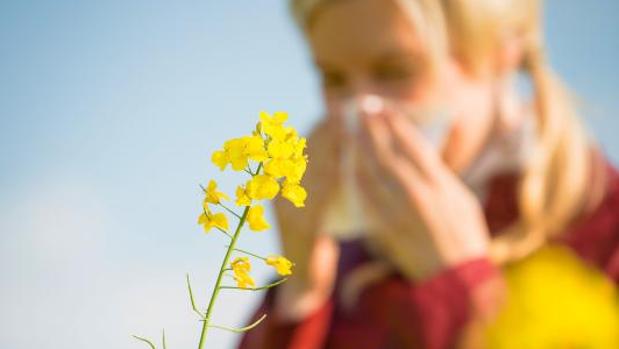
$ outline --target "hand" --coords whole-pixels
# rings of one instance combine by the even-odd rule
[[[468,260],[486,256],[488,251],[489,239],[487,228],[478,200],[449,168],[443,162],[436,151],[422,136],[411,122],[402,114],[385,107],[374,115],[363,115],[358,141],[360,146],[357,167],[357,177],[363,193],[363,202],[372,218],[373,228],[369,238],[375,242],[386,258],[407,277],[414,280],[426,279],[444,269]]]
[[[337,244],[332,238],[320,233],[320,223],[329,199],[335,192],[339,176],[339,148],[340,142],[337,121],[327,118],[315,128],[308,138],[308,147],[307,152],[309,159],[307,171],[301,183],[307,189],[308,193],[304,208],[296,208],[285,200],[278,198],[274,203],[284,254],[295,263],[294,272],[288,281],[279,287],[276,299],[276,312],[280,318],[299,320],[324,303],[331,293],[335,277],[338,255]]]

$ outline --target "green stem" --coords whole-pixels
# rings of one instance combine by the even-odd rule
[[[136,335],[132,335],[134,338],[147,344],[152,349],[156,349],[155,345],[149,340],[143,337],[138,336]]]
[[[257,258],[262,260],[266,261],[266,258],[256,254],[250,252],[242,249],[236,248],[234,250],[241,253]]]
[[[253,323],[247,326],[240,328],[233,328],[225,326],[217,325],[211,325],[208,327],[211,327],[229,331],[236,333],[242,333],[250,330],[254,328],[262,322],[267,316],[268,315],[264,314],[260,318]]]
[[[232,236],[225,230],[219,227],[215,226],[215,228],[224,234],[229,238],[232,239]]]
[[[198,309],[195,303],[194,296],[193,298],[193,293],[189,277],[189,274],[186,274],[186,280],[189,294],[190,298],[191,305],[194,312],[199,315],[200,319],[204,319],[205,315]]]
[[[220,202],[218,205],[219,205],[227,211],[233,215],[238,219],[242,218],[235,212],[231,209],[226,206]]]
[[[240,235],[241,229],[245,222],[249,210],[249,206],[244,208],[244,210],[231,241],[230,246],[227,251],[222,262],[218,276],[216,280],[206,313],[204,320],[199,343],[198,349],[203,349],[207,336],[207,331],[214,306],[220,290],[221,282],[233,250]]]
[[[221,286],[221,289],[242,290],[252,291],[256,291],[265,290],[279,285],[288,280],[286,279],[288,278],[284,278],[277,281],[267,285],[261,287],[249,288],[244,288],[233,286]]]

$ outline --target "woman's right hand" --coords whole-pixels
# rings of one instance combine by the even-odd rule
[[[335,277],[339,250],[335,240],[320,230],[325,210],[339,183],[340,128],[334,119],[327,118],[320,122],[313,130],[308,138],[308,168],[302,182],[308,193],[304,208],[296,208],[287,201],[279,198],[273,202],[280,233],[284,255],[295,263],[294,271],[289,280],[278,288],[276,299],[276,313],[281,319],[295,321],[300,320],[319,307],[327,300],[331,293]]]

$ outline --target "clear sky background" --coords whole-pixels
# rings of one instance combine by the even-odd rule
[[[157,338],[163,326],[167,328],[170,348],[196,348],[199,325],[189,308],[184,281],[185,272],[191,273],[199,304],[205,304],[226,242],[219,234],[204,235],[196,224],[201,198],[199,184],[215,177],[229,193],[241,178],[225,176],[209,163],[210,153],[227,138],[245,133],[253,126],[259,110],[288,110],[292,123],[305,132],[318,117],[321,109],[317,84],[304,43],[288,15],[286,2],[277,0],[205,0],[201,1],[121,0],[0,1],[0,310],[0,349],[61,348],[144,348],[128,336],[133,333]],[[617,0],[549,0],[547,15],[550,57],[555,66],[585,103],[587,121],[610,157],[619,161],[619,104],[618,91],[619,33]],[[216,312],[217,322],[228,325],[241,325],[262,296],[252,293],[225,295]],[[275,231],[244,235],[241,245],[266,254],[278,250]],[[231,348],[237,337],[214,329],[209,344],[211,348]],[[256,274],[261,282],[269,278],[271,271],[258,268]]]

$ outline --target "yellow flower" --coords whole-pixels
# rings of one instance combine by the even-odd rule
[[[208,207],[205,203],[204,207],[205,209],[203,213],[199,216],[198,220],[198,224],[202,225],[205,232],[211,231],[209,230],[214,227],[218,227],[227,231],[229,227],[227,218],[224,213],[220,213],[212,214],[208,208]]]
[[[227,154],[226,151],[222,150],[216,150],[212,155],[211,161],[223,171],[229,162],[229,159]]]
[[[245,152],[246,144],[246,139],[242,138],[236,138],[229,140],[224,143],[224,149],[228,157],[228,160],[232,167],[236,171],[241,171],[245,169],[248,165],[248,157]]]
[[[230,199],[225,193],[217,191],[217,184],[214,180],[210,180],[208,186],[205,191],[206,196],[205,199],[206,203],[219,204],[221,200],[230,200]]]
[[[233,271],[235,281],[237,282],[237,286],[241,288],[251,288],[255,287],[255,283],[253,279],[249,274],[251,270],[251,265],[248,257],[238,257],[231,262],[231,267]]]
[[[279,178],[284,177],[287,172],[288,174],[291,167],[291,161],[287,159],[271,159],[264,163],[264,173],[273,177],[274,178]]]
[[[285,177],[292,182],[300,182],[307,168],[307,159],[303,152],[306,146],[306,138],[299,138],[295,135],[283,140],[272,139],[267,146],[270,159],[264,163],[265,173],[277,178]]]
[[[238,186],[236,190],[236,195],[237,199],[236,201],[236,205],[241,206],[249,206],[251,203],[251,199],[248,195],[245,188],[242,186]]]
[[[269,113],[263,111],[259,113],[260,121],[260,129],[266,134],[274,138],[280,138],[286,134],[285,129],[282,124],[287,120],[288,116],[286,112],[275,112],[272,117]]]
[[[291,183],[285,180],[282,190],[282,196],[287,199],[294,204],[295,207],[305,207],[304,203],[307,197],[307,193],[305,189],[300,185],[296,183]]]
[[[307,168],[307,162],[306,158],[302,157],[303,158],[298,158],[292,161],[291,166],[285,173],[287,180],[294,183],[299,183],[304,175]]]
[[[252,136],[248,136],[243,138],[245,145],[245,153],[248,158],[255,161],[260,162],[266,160],[268,157],[267,150],[266,152],[264,141],[261,136],[257,135]]]
[[[292,128],[287,129],[284,137],[276,138],[270,140],[267,147],[267,150],[270,157],[279,159],[298,158],[303,157],[303,153],[306,147],[307,140],[303,137],[299,137],[295,130]]]
[[[265,261],[267,265],[273,266],[278,274],[282,276],[287,276],[292,274],[292,269],[293,263],[285,257],[281,256],[268,256]]]
[[[560,246],[548,246],[523,260],[505,267],[504,274],[509,296],[507,302],[496,320],[487,326],[485,334],[486,348],[503,349],[589,348],[594,349],[619,348],[619,294],[613,282],[602,273],[585,263],[568,248]]]
[[[257,175],[247,182],[246,189],[247,195],[252,199],[260,200],[263,199],[272,199],[276,196],[279,191],[279,184],[272,176],[266,175]]]
[[[247,273],[251,271],[251,264],[248,257],[236,257],[231,263],[231,267],[233,270],[234,274],[241,273]]]
[[[268,149],[268,153],[271,158],[278,159],[288,159],[292,157],[295,153],[295,144],[291,142],[286,142],[282,140],[274,139],[269,142],[267,149]]]
[[[250,229],[256,231],[260,231],[268,229],[270,226],[264,217],[264,207],[260,205],[255,205],[257,206],[253,206],[248,210],[247,219]]]
[[[307,166],[307,162],[303,157],[298,159],[273,159],[266,162],[264,166],[265,173],[274,177],[275,178],[279,178],[284,177],[289,181],[295,183],[299,183],[305,173]]]
[[[211,160],[216,165],[223,171],[229,163],[235,171],[240,171],[246,169],[248,165],[248,160],[253,160],[259,162],[266,160],[268,156],[264,141],[260,135],[253,135],[230,139],[224,143],[223,150],[218,150],[213,153]]]
[[[307,144],[307,139],[303,137],[301,137],[295,142],[294,147],[294,156],[300,158],[304,156],[303,153],[306,148]]]

